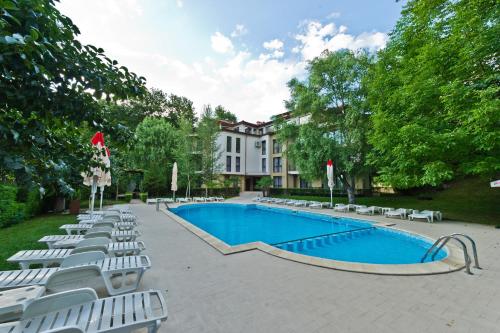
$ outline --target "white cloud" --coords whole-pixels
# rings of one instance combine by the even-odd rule
[[[325,18],[329,19],[338,18],[341,16],[341,13],[339,12],[332,12]]]
[[[210,37],[212,49],[218,53],[227,53],[232,51],[233,49],[233,45],[230,39],[219,32],[218,31]]]
[[[233,38],[238,37],[244,35],[248,33],[248,29],[242,24],[237,24],[235,27],[235,28],[231,34],[232,39]]]
[[[269,40],[262,44],[264,50],[263,54],[247,52],[243,44],[233,45],[231,39],[218,32],[214,33],[210,38],[211,45],[207,47],[206,51],[193,60],[162,54],[158,51],[157,42],[161,36],[151,36],[151,31],[144,26],[148,20],[147,13],[141,6],[143,2],[136,0],[87,0],[83,1],[64,0],[56,6],[72,19],[83,33],[79,38],[85,43],[90,43],[103,48],[109,57],[117,60],[132,71],[147,78],[147,86],[159,88],[166,92],[184,96],[191,99],[199,113],[204,104],[223,105],[236,114],[238,118],[250,121],[267,120],[273,115],[285,111],[283,100],[289,99],[289,91],[286,84],[293,77],[304,78],[306,61],[317,55],[327,47],[336,48],[342,46],[353,48],[365,47],[377,48],[386,43],[386,34],[374,32],[368,32],[357,35],[348,34],[346,27],[341,26],[337,28],[333,23],[323,25],[317,22],[305,22],[296,38],[297,45],[291,45],[294,57],[287,57],[283,41],[276,39]],[[247,30],[242,26],[234,28],[241,33]],[[210,47],[224,56],[211,53]]]
[[[263,47],[266,49],[271,50],[277,50],[282,49],[284,44],[283,43],[281,40],[277,39],[272,39],[274,40],[268,41],[263,43]]]
[[[178,8],[182,8],[184,4],[183,1],[184,0],[176,0],[176,4]]]
[[[334,23],[323,25],[319,22],[315,21],[309,21],[305,26],[305,31],[301,34],[294,36],[300,43],[294,50],[301,53],[304,60],[310,60],[320,55],[324,50],[335,51],[341,49],[348,49],[352,50],[365,49],[372,51],[377,51],[385,46],[388,37],[385,33],[377,32],[364,32],[356,36],[347,33],[347,27],[341,25],[338,29]]]

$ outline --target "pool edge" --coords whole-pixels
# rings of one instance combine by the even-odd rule
[[[461,270],[465,267],[463,260],[463,252],[458,248],[452,245],[447,245],[448,256],[442,260],[427,263],[405,264],[371,264],[333,260],[310,256],[282,250],[262,242],[253,242],[235,246],[231,246],[210,234],[192,224],[188,221],[168,210],[161,208],[160,210],[166,215],[224,255],[239,253],[254,250],[258,250],[276,257],[304,264],[331,269],[359,273],[385,275],[428,275],[449,273]],[[358,218],[357,219],[362,221],[372,223],[381,228],[385,228],[419,236],[428,240],[433,243],[434,239],[429,236],[395,227],[390,223],[380,223]],[[299,211],[308,212],[305,209]]]

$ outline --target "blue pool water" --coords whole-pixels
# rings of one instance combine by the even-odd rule
[[[401,264],[418,263],[427,250],[431,245],[427,240],[411,234],[374,227],[371,223],[347,218],[340,218],[319,214],[289,210],[258,205],[228,204],[193,204],[170,209],[176,214],[206,232],[232,246],[258,241],[272,245],[285,250],[307,255],[336,260],[380,264]],[[441,260],[448,254],[443,250],[434,259]]]

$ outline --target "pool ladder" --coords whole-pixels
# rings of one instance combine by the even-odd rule
[[[467,247],[465,243],[461,238],[464,238],[470,241],[472,248],[474,259],[474,268],[481,269],[479,265],[476,246],[475,242],[470,236],[460,233],[454,233],[449,235],[445,235],[438,238],[421,259],[422,264],[428,256],[432,253],[431,259],[434,260],[435,257],[439,252],[449,241],[453,239],[457,241],[461,246],[463,250],[466,270],[466,273],[473,275],[470,269],[471,260],[468,251]]]

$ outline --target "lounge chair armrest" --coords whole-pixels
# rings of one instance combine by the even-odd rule
[[[97,300],[97,294],[92,288],[82,288],[81,289],[71,290],[41,297],[28,304],[22,315],[22,320],[23,320],[47,313],[66,309],[72,306]]]
[[[158,317],[163,321],[165,321],[166,320],[168,316],[168,312],[166,302],[164,298],[162,293],[158,290],[149,290],[150,294],[155,295],[158,299],[161,306],[161,313]]]
[[[143,241],[139,241],[138,244],[139,247],[141,251],[145,250],[146,249],[145,245]]]

